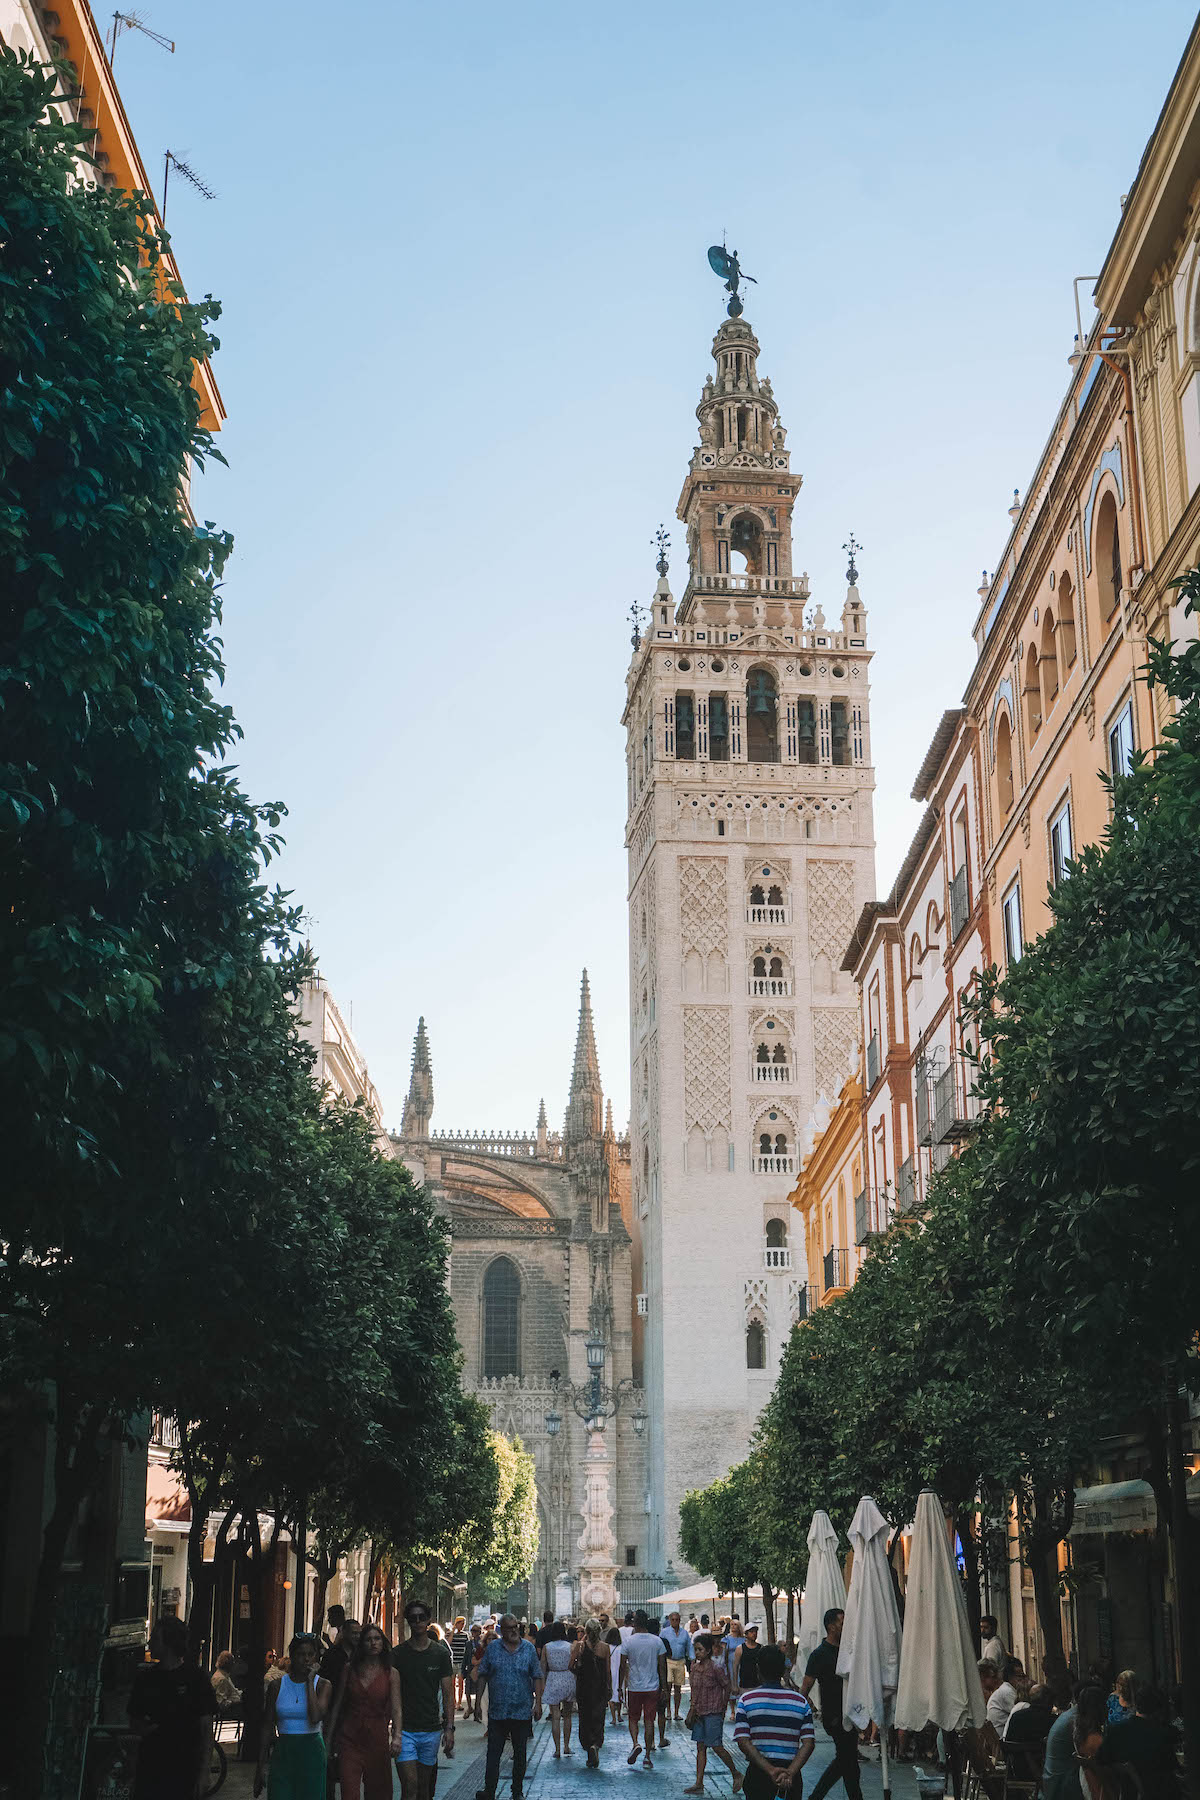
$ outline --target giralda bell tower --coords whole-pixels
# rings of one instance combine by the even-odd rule
[[[648,1569],[687,1571],[677,1545],[679,1501],[744,1457],[789,1329],[819,1297],[820,1271],[807,1270],[788,1204],[805,1124],[819,1095],[834,1099],[856,1053],[859,1017],[852,980],[840,967],[860,908],[875,892],[866,618],[852,553],[844,605],[832,625],[793,566],[792,523],[802,477],[793,473],[770,380],[758,373],[759,344],[737,301],[735,272],[730,314],[718,329],[697,413],[699,434],[676,510],[686,532],[687,580],[676,604],[664,552],[644,634],[638,627],[626,685],[634,1222],[642,1256],[639,1300],[649,1432]]]

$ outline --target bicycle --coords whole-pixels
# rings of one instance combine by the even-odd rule
[[[209,1767],[209,1783],[204,1790],[204,1800],[218,1792],[226,1780],[227,1774],[227,1761],[225,1751],[219,1742],[213,1741]]]

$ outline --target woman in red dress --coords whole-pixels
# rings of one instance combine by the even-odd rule
[[[399,1677],[391,1667],[386,1639],[377,1625],[367,1625],[362,1631],[353,1657],[343,1672],[333,1708],[329,1736],[333,1754],[337,1759],[342,1800],[393,1800],[392,1762],[400,1747],[402,1711]]]

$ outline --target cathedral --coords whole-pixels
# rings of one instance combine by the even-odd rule
[[[408,1098],[390,1149],[425,1186],[450,1223],[451,1293],[464,1359],[463,1386],[486,1405],[496,1429],[521,1440],[535,1458],[541,1542],[526,1598],[529,1611],[614,1608],[621,1593],[632,1595],[646,1574],[645,1415],[640,1369],[635,1364],[629,1145],[614,1134],[611,1109],[604,1104],[585,970],[567,1110],[562,1132],[549,1132],[544,1103],[533,1133],[434,1131],[432,1058],[424,1018],[417,1028]]]
[[[670,590],[664,540],[646,630],[636,625],[623,719],[627,741],[632,1223],[647,1410],[647,1553],[650,1568],[676,1560],[679,1501],[745,1457],[787,1334],[811,1303],[802,1242],[792,1243],[790,1202],[806,1122],[819,1096],[836,1097],[856,1049],[858,1012],[853,981],[840,965],[860,909],[875,893],[866,614],[857,584],[853,541],[845,602],[832,624],[793,565],[793,512],[800,489],[769,378],[758,373],[759,345],[734,291],[697,409],[699,432],[676,511],[686,530],[687,580],[678,603]]]

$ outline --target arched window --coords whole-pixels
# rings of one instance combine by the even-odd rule
[[[786,1135],[782,1133],[777,1133],[774,1142],[774,1152],[777,1157],[786,1157],[788,1154],[788,1145]]]
[[[767,962],[765,956],[761,955],[756,955],[753,959],[753,975],[755,979],[762,980],[767,979]]]
[[[783,965],[781,957],[776,955],[771,957],[769,975],[772,980],[784,980],[784,975]]]
[[[853,760],[850,733],[849,708],[845,701],[832,701],[830,709],[831,733],[831,761],[836,766],[850,766]]]
[[[787,1048],[784,1043],[780,1042],[775,1044],[772,1056],[772,1062],[777,1065],[786,1063],[788,1059],[788,1053]]]
[[[761,884],[756,884],[751,887],[750,894],[750,905],[753,907],[762,907],[766,905],[765,892]]]
[[[1041,694],[1038,670],[1038,659],[1036,647],[1030,643],[1026,658],[1024,693],[1026,716],[1027,742],[1032,745],[1041,727],[1042,719]]]
[[[508,1257],[500,1256],[491,1263],[486,1273],[483,1286],[483,1343],[482,1372],[484,1379],[520,1374],[520,1315],[521,1289],[518,1269]]]
[[[784,905],[784,901],[782,889],[778,884],[773,884],[769,887],[766,904],[770,907],[781,909]]]
[[[765,572],[763,565],[763,531],[759,520],[752,514],[741,514],[730,523],[730,555],[740,555],[744,560],[744,572],[754,575],[761,575]],[[742,434],[745,412],[739,411],[739,447],[745,447]],[[732,567],[740,569],[740,564]]]
[[[753,1320],[747,1325],[746,1336],[746,1365],[749,1370],[764,1370],[766,1366],[766,1340],[763,1325],[757,1320]]]
[[[772,1140],[769,1133],[764,1132],[759,1135],[759,1155],[765,1158],[771,1156],[772,1152]]]
[[[1053,613],[1048,607],[1042,615],[1040,669],[1042,690],[1043,716],[1048,715],[1057,696],[1059,685],[1059,673],[1055,622]]]
[[[1108,622],[1118,607],[1123,579],[1116,502],[1111,492],[1105,492],[1098,509],[1094,543],[1094,558],[1099,588],[1101,620]]]
[[[747,684],[747,757],[750,762],[777,762],[779,758],[777,722],[777,698],[774,678],[770,670],[759,667],[750,671]]]
[[[764,1043],[760,1043],[757,1047],[756,1052],[756,1062],[764,1066],[770,1062],[770,1051],[768,1046]]]
[[[1067,671],[1076,660],[1076,637],[1073,589],[1069,574],[1064,571],[1059,580],[1058,588],[1059,615],[1057,636],[1060,655],[1060,680],[1065,681]]]
[[[787,1224],[783,1219],[773,1218],[766,1222],[765,1240],[767,1248],[785,1248],[787,1244]]]
[[[814,700],[802,698],[797,702],[798,734],[798,761],[802,764],[814,765],[818,762],[816,710]]]
[[[693,697],[689,694],[677,694],[675,704],[676,742],[676,759],[681,760],[693,760],[695,756],[695,713]]]
[[[1006,814],[1012,808],[1014,795],[1013,765],[1011,728],[1007,712],[1002,712],[997,723],[995,763],[998,798],[1001,811]]]
[[[723,694],[712,694],[709,700],[709,751],[710,761],[729,761],[729,730],[727,697]]]

